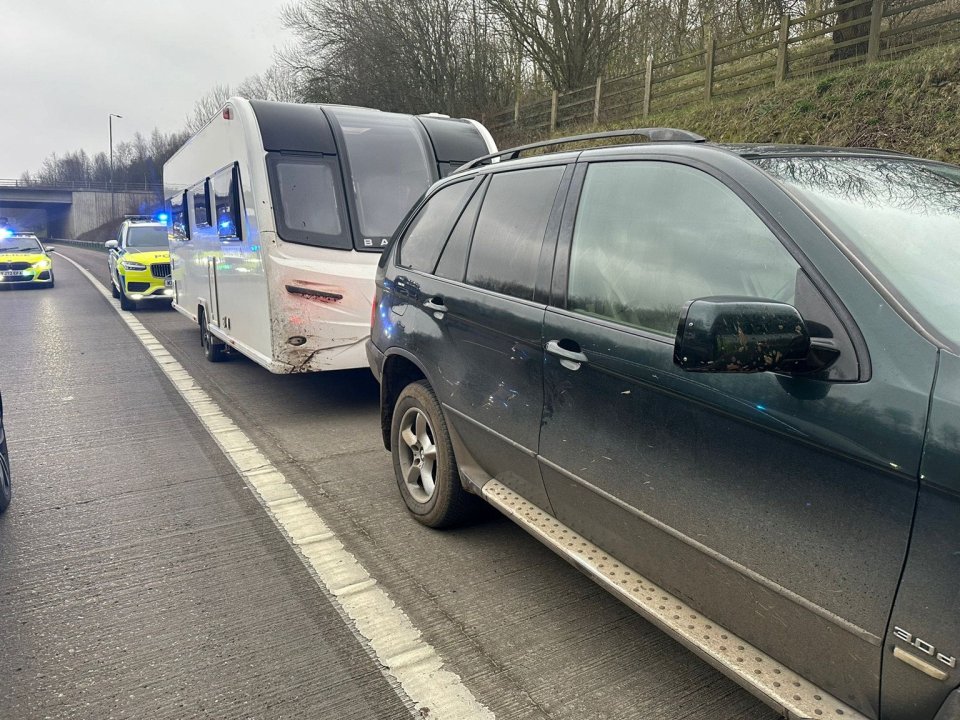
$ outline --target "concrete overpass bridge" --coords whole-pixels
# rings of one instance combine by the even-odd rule
[[[0,180],[0,218],[6,218],[9,226],[18,231],[35,232],[41,237],[74,238],[126,214],[152,213],[159,209],[162,199],[162,188],[159,184],[137,183],[96,183],[80,182],[53,184],[28,183],[20,180]]]

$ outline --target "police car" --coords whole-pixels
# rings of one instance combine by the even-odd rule
[[[161,301],[171,301],[173,294],[166,218],[155,218],[147,216],[128,216],[121,225],[116,238],[106,242],[104,246],[110,250],[108,261],[113,296],[119,299],[122,310],[134,310],[140,302]]]
[[[47,251],[42,245],[36,235],[29,233],[15,233],[6,228],[0,228],[0,286],[10,285],[54,287],[52,260]]]

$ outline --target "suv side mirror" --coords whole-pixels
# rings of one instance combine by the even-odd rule
[[[56,248],[52,246],[45,246],[44,249],[45,252],[48,253],[55,251]]]
[[[104,247],[110,250],[118,248],[118,242],[113,239],[104,242]]]
[[[716,297],[693,300],[682,309],[675,342],[674,363],[689,372],[711,372],[742,373],[772,371],[789,372],[810,370],[807,361],[811,348],[811,339],[804,321],[797,309],[788,304],[764,300]]]

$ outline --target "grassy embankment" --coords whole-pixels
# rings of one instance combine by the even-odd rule
[[[767,142],[879,147],[960,164],[960,43],[922,51],[894,60],[848,68],[817,76],[793,79],[779,87],[728,98],[692,104],[678,110],[659,112],[597,127],[563,128],[556,136],[608,129],[651,126],[684,128],[699,133],[716,142]],[[520,130],[496,138],[505,146],[538,139]]]

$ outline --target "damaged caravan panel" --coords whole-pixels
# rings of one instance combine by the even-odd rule
[[[243,353],[276,374],[365,367],[363,342],[368,335],[375,267],[396,226],[429,186],[467,161],[496,149],[484,126],[471,120],[397,114],[356,107],[252,101],[234,97],[163,166],[173,273],[174,307],[199,325],[207,358],[221,360],[227,348]]]

